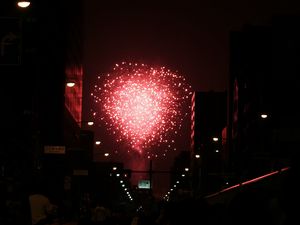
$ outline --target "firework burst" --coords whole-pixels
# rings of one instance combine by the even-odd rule
[[[115,136],[118,143],[125,143],[133,150],[149,158],[161,154],[165,155],[169,150],[174,149],[175,141],[183,121],[187,114],[187,109],[191,94],[191,87],[186,84],[184,77],[172,72],[164,67],[155,68],[144,64],[130,63],[123,62],[120,64],[116,64],[111,73],[99,77],[91,94],[94,104],[93,115],[96,121],[102,121],[109,132]]]

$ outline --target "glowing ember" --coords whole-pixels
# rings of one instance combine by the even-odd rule
[[[116,64],[111,73],[98,77],[98,83],[94,86],[94,90],[91,94],[95,103],[95,107],[92,111],[96,120],[104,121],[107,128],[111,133],[117,136],[117,142],[125,141],[134,150],[149,157],[157,156],[151,148],[154,147],[164,146],[166,150],[162,153],[164,154],[174,145],[176,136],[184,118],[187,114],[184,108],[190,100],[191,92],[191,87],[186,84],[183,77],[163,67],[157,68],[150,67],[144,64],[123,63],[119,64],[121,65]]]

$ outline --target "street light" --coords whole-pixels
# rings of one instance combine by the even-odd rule
[[[263,113],[261,114],[261,118],[265,119],[269,116],[267,114]]]
[[[220,139],[217,137],[213,137],[213,141],[216,142]]]
[[[80,125],[82,126],[80,127],[84,127],[84,125],[88,125],[90,127],[94,125],[94,122],[90,120],[85,120],[87,121],[81,121],[77,123]]]
[[[18,1],[17,4],[18,7],[22,8],[26,8],[30,6],[31,2],[29,1]]]
[[[86,124],[90,127],[94,125],[94,122],[92,121],[81,121],[81,127],[84,127],[84,124]],[[101,141],[100,140],[96,140],[95,143],[95,145],[99,146],[101,143]]]
[[[74,87],[75,86],[75,82],[73,81],[68,81],[66,84],[67,87]]]

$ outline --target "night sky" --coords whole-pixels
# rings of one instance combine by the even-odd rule
[[[85,32],[84,47],[86,76],[92,79],[96,75],[104,72],[116,62],[121,61],[143,61],[149,63],[169,66],[186,77],[196,91],[207,91],[211,90],[222,91],[227,89],[229,42],[229,31],[240,29],[245,24],[268,24],[272,15],[281,14],[294,14],[300,12],[298,1],[285,0],[279,1],[266,0],[262,1],[256,0],[239,1],[235,0],[224,1],[218,0],[208,3],[194,3],[190,1],[182,1],[178,3],[174,1],[135,1],[138,3],[117,3],[104,4],[100,1],[90,0],[85,2]]]
[[[97,0],[85,1],[84,22],[84,71],[85,75],[84,94],[84,115],[88,117],[90,101],[89,94],[98,75],[107,73],[115,64],[124,61],[145,63],[157,66],[166,66],[184,76],[195,91],[226,91],[229,72],[229,32],[241,29],[243,25],[249,24],[258,25],[267,25],[271,20],[272,15],[285,14],[298,14],[300,10],[299,3],[290,0],[278,1],[266,0],[262,1],[256,0],[239,1],[235,0],[224,1],[218,0],[213,2],[195,3],[191,1],[183,1],[179,2],[171,1],[141,1],[121,3],[116,2],[107,4]],[[187,144],[188,134],[181,145],[183,149]],[[168,167],[168,163],[163,164]]]

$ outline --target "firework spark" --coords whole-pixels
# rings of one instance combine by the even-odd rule
[[[148,157],[152,157],[158,155],[152,150],[163,146],[164,151],[161,154],[166,154],[174,145],[176,137],[184,119],[187,114],[184,108],[187,104],[192,93],[190,86],[186,84],[184,77],[172,72],[164,67],[155,68],[144,64],[130,63],[123,62],[120,64],[116,64],[111,73],[99,77],[91,95],[96,107],[92,110],[95,120],[105,121],[104,122],[108,130],[117,137],[117,142],[121,143],[123,141],[127,143],[132,149]]]

